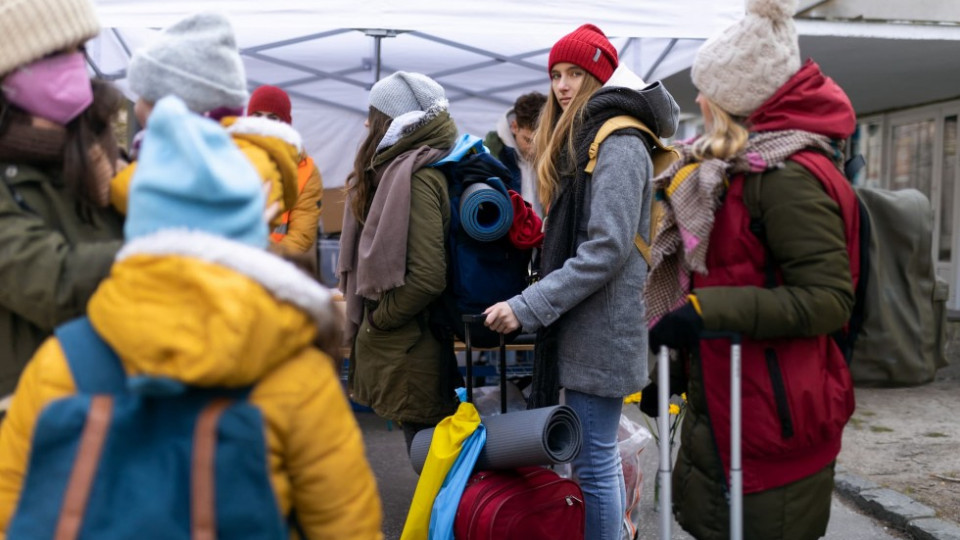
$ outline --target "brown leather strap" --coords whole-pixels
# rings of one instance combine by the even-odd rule
[[[232,401],[227,399],[217,399],[205,407],[198,417],[194,432],[191,483],[192,540],[216,540],[215,486],[215,454],[217,439],[217,425],[225,409],[231,405]]]
[[[58,540],[73,540],[77,538],[81,527],[87,503],[113,413],[113,397],[108,395],[97,395],[92,398],[78,448],[77,453],[67,486],[54,538]]]

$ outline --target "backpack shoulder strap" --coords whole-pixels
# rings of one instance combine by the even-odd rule
[[[621,115],[609,119],[601,126],[589,148],[589,160],[584,170],[587,174],[591,174],[595,168],[600,145],[609,135],[619,130],[632,128],[638,130],[647,135],[651,146],[650,150],[654,176],[658,175],[665,170],[681,156],[673,147],[665,145],[644,123],[629,115]],[[634,241],[635,246],[649,266],[651,262],[651,249],[650,245],[657,226],[662,216],[662,206],[655,202],[651,204],[650,229],[651,242],[649,242],[640,235],[636,233]]]
[[[680,157],[679,153],[671,146],[665,145],[650,128],[634,117],[627,115],[621,115],[609,119],[601,126],[589,148],[589,160],[584,171],[591,175],[595,168],[600,145],[608,136],[617,131],[630,128],[636,129],[647,135],[651,146],[651,157],[654,167],[654,176],[659,174]]]
[[[648,267],[650,266],[652,261],[651,254],[651,246],[652,240],[656,233],[656,228],[659,224],[663,215],[663,205],[654,200],[651,204],[650,228],[649,233],[651,239],[650,243],[639,234],[635,234],[634,243],[636,248],[647,263]]]
[[[93,394],[124,392],[126,388],[126,375],[119,358],[113,350],[100,336],[91,325],[88,317],[84,316],[60,325],[54,330],[54,334],[60,343],[73,377],[74,381],[79,392]]]

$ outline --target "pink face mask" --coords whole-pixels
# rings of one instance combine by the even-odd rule
[[[93,102],[93,93],[90,79],[87,73],[84,56],[79,52],[61,54],[43,59],[22,67],[13,72],[0,81],[0,89],[8,101],[31,114],[51,121],[64,126],[78,116]]]

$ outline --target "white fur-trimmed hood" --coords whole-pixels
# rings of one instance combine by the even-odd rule
[[[250,278],[260,284],[278,300],[291,303],[310,315],[318,325],[330,324],[333,318],[331,310],[332,292],[305,274],[292,264],[264,250],[199,231],[180,229],[170,229],[129,241],[115,257],[118,262],[137,255],[173,255],[193,258],[228,268]]]
[[[303,152],[303,143],[302,138],[298,131],[291,126],[283,122],[273,120],[263,117],[258,117],[247,116],[243,117],[237,117],[233,124],[227,127],[226,131],[231,134],[248,135],[256,135],[277,138],[295,147],[298,153]]]
[[[449,102],[445,99],[440,99],[425,111],[412,111],[399,116],[393,119],[384,136],[378,144],[376,152],[379,152],[396,144],[405,136],[415,131],[419,128],[425,125],[444,112],[448,110]]]

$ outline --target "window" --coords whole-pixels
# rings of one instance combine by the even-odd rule
[[[893,125],[892,138],[893,161],[889,188],[894,190],[910,188],[917,189],[931,199],[934,152],[934,141],[936,122],[932,118],[920,121]]]
[[[951,262],[952,245],[955,184],[957,179],[958,144],[958,115],[951,115],[944,118],[942,177],[940,212],[940,229],[938,247],[938,261],[943,262]]]

